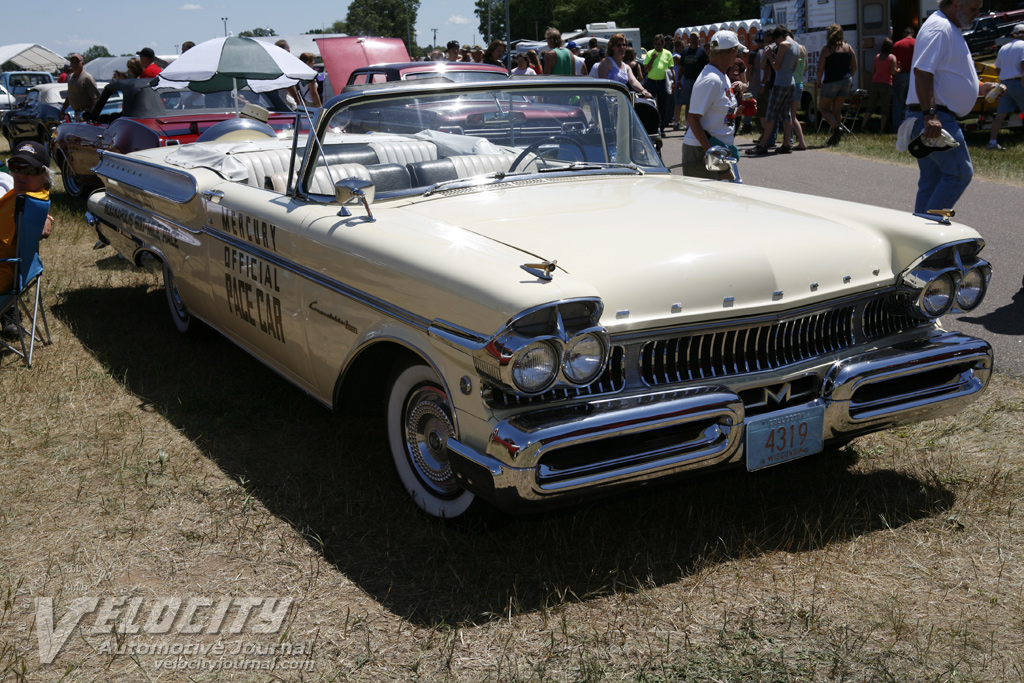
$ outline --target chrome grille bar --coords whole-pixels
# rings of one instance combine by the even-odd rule
[[[881,296],[862,302],[854,303],[832,310],[813,312],[798,318],[724,330],[707,330],[646,343],[641,350],[639,367],[643,381],[650,386],[712,378],[742,375],[746,373],[776,369],[802,362],[874,339],[926,324],[901,311],[891,300],[891,296]]]

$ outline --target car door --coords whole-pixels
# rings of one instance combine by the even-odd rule
[[[303,204],[273,191],[239,183],[225,182],[203,193],[208,225],[204,239],[207,245],[214,324],[233,340],[296,383],[312,391],[311,377],[304,326],[306,312],[302,304],[301,243],[295,236],[310,215]]]
[[[39,107],[40,93],[34,89],[28,92],[21,108],[12,113],[10,120],[10,130],[12,138],[16,140],[35,138],[37,123],[37,111]]]

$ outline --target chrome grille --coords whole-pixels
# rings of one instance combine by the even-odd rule
[[[873,339],[893,334],[903,330],[921,325],[922,321],[907,313],[907,305],[898,305],[894,297],[881,297],[870,300],[864,307],[863,322],[864,333],[867,339]]]
[[[621,390],[624,385],[624,349],[620,346],[614,346],[611,352],[609,362],[599,379],[585,387],[557,387],[537,396],[525,397],[505,392],[496,387],[488,387],[483,391],[486,402],[493,407],[508,407],[539,404],[581,397],[614,393]]]
[[[648,342],[641,350],[639,362],[641,376],[646,384],[654,386],[711,378],[733,376],[781,368],[927,323],[902,312],[891,295],[828,310],[813,312],[801,317],[757,325],[701,332]]]

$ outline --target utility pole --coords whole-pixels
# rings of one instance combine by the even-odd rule
[[[433,32],[433,42],[432,46],[435,50],[437,47],[437,42],[436,38],[438,30],[437,28],[431,28],[433,29],[429,29]]]
[[[221,19],[224,25],[224,36],[226,37],[228,36],[227,25],[228,18],[226,17],[222,17]]]
[[[506,38],[505,40],[508,47],[508,55],[510,55],[512,46],[510,25],[509,0],[505,0],[504,4],[505,14],[505,30]]]
[[[407,47],[410,58],[412,58],[414,55],[413,47],[411,37],[411,32],[409,16],[409,0],[406,0],[405,5],[406,12],[407,34]]]

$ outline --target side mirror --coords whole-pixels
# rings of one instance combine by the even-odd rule
[[[705,154],[705,166],[707,170],[715,172],[722,172],[731,171],[733,178],[732,182],[742,184],[738,169],[738,160],[732,154],[731,150],[720,145],[709,148]]]
[[[375,186],[372,181],[360,178],[346,178],[335,182],[336,201],[341,205],[339,216],[347,217],[352,215],[345,205],[355,200],[362,202],[367,212],[367,218],[371,223],[375,220],[372,215],[369,206],[373,202],[375,195]]]

